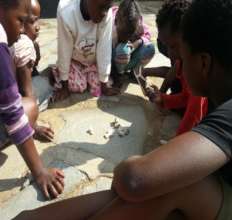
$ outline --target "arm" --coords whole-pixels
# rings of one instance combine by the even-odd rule
[[[28,64],[22,67],[17,68],[16,73],[17,81],[19,89],[20,92],[23,97],[35,97],[33,96],[32,83],[32,71],[33,65],[30,63],[28,63]]]
[[[57,19],[58,25],[58,59],[57,63],[59,76],[59,79],[58,79],[61,83],[62,87],[55,92],[54,94],[53,101],[57,101],[62,100],[68,97],[69,96],[68,81],[70,66],[72,57],[74,42],[73,36],[72,36],[71,32],[65,23],[63,16],[62,17],[58,9]]]
[[[112,49],[112,26],[113,20],[112,16],[112,12],[111,9],[108,13],[106,20],[105,20],[100,23],[98,28],[99,28],[98,36],[99,40],[97,46],[96,52],[97,60],[97,64],[100,81],[103,83],[107,83],[108,82],[111,69]]]
[[[44,168],[41,160],[36,150],[33,139],[33,135],[34,131],[29,124],[28,118],[24,112],[22,104],[21,99],[16,82],[13,76],[12,64],[10,55],[7,46],[0,43],[0,82],[1,80],[0,89],[0,117],[1,121],[5,126],[8,133],[12,141],[18,148],[28,166],[40,187],[41,187],[46,196],[49,197],[49,193],[53,196],[57,196],[59,192],[63,191],[63,179],[61,171],[57,170],[52,170],[50,171]],[[58,183],[53,183],[56,178]]]
[[[218,146],[208,139],[197,133],[193,132],[189,132],[174,139],[164,146],[158,148],[152,152],[144,156],[137,157],[133,157],[123,162],[115,168],[114,175],[113,186],[121,198],[128,201],[137,202],[146,200],[160,196],[197,182],[211,174],[228,162],[229,158]]]
[[[65,22],[63,17],[59,11],[58,12],[57,16],[58,30],[58,59],[57,63],[59,71],[60,76],[60,80],[65,81],[69,80],[68,79],[70,67],[72,56],[73,48],[74,44],[74,40],[70,30],[69,29]]]
[[[206,114],[207,113],[208,105],[207,98],[199,97],[190,95],[185,112],[184,116],[180,123],[177,133],[177,135],[179,135],[189,131],[201,121]]]

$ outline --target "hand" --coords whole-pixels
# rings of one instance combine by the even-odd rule
[[[120,89],[118,88],[111,87],[106,84],[108,83],[101,83],[101,86],[103,95],[108,96],[114,96],[120,94]]]
[[[44,141],[48,141],[52,142],[54,138],[54,132],[51,127],[44,126],[40,126],[36,124],[34,128],[35,130],[35,134],[34,138],[40,140]]]
[[[151,102],[156,104],[158,107],[159,108],[163,108],[163,102],[162,98],[161,93],[158,88],[158,87],[154,85],[150,86],[152,87],[146,88],[146,92],[147,96]]]
[[[39,186],[46,197],[48,199],[57,198],[59,194],[60,194],[63,192],[64,186],[64,175],[62,171],[58,169],[54,168],[50,168],[52,169],[45,169],[37,175],[35,177],[36,182]]]
[[[52,102],[61,101],[67,98],[70,94],[68,87],[68,82],[66,81],[64,82],[62,82],[62,88],[58,89],[54,92],[54,94],[52,98]]]

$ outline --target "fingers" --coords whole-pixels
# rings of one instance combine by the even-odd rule
[[[58,169],[55,170],[55,171],[58,176],[62,178],[64,178],[65,177],[63,171]]]
[[[50,196],[50,198],[57,198],[59,194],[57,191],[57,190],[53,184],[54,184],[53,182],[52,184],[48,184],[48,188]]]
[[[42,188],[42,190],[46,198],[46,199],[50,199],[50,196],[48,190],[47,185],[43,185]]]

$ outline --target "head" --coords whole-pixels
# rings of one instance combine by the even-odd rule
[[[194,94],[209,97],[213,100],[212,94],[218,94],[227,91],[231,95],[232,79],[232,64],[231,60],[232,54],[232,0],[195,0],[183,19],[182,30],[181,53],[183,60],[184,73],[189,84]]]
[[[132,38],[136,35],[141,36],[143,32],[143,28],[141,22],[141,13],[138,4],[133,0],[123,0],[120,5],[115,19],[115,23],[119,40],[121,42],[126,42]]]
[[[39,0],[31,0],[31,12],[27,19],[25,23],[25,34],[33,41],[35,41],[39,34],[40,26],[39,24],[40,12],[41,11],[39,2],[37,1]]]
[[[113,1],[114,0],[86,0],[87,4],[87,8],[88,12],[89,15],[91,20],[95,23],[100,23],[104,18],[107,14],[109,9],[112,7]]]
[[[179,47],[181,37],[181,33],[180,29],[181,27],[181,23],[183,16],[189,7],[191,3],[190,0],[166,0],[162,7],[159,11],[157,16],[156,21],[158,28],[158,37],[161,42],[165,45],[168,51],[168,54],[171,59],[178,59],[180,58]]]
[[[11,45],[15,42],[16,42],[20,35],[24,30],[24,25],[27,18],[30,12],[30,0],[0,0],[0,22],[3,26],[6,32],[8,38],[8,42],[10,46]]]

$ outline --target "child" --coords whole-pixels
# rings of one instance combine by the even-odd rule
[[[39,46],[36,40],[38,36],[40,28],[39,24],[40,10],[40,6],[38,0],[31,0],[31,12],[25,24],[24,34],[21,34],[17,42],[12,46],[11,51],[16,68],[16,77],[20,93],[24,97],[29,97],[34,99],[35,95],[41,112],[47,108],[49,99],[52,94],[52,88],[49,84],[48,78],[41,76],[39,76],[36,67],[38,64],[40,57],[40,53]],[[54,133],[52,129],[48,127],[40,126],[36,124],[34,125],[35,133],[35,137],[51,141],[53,140]],[[30,110],[27,110],[28,106],[24,105],[25,112]],[[35,116],[37,119],[38,115]],[[33,77],[33,75],[37,75]]]
[[[151,36],[147,26],[144,24],[143,20],[138,4],[133,0],[125,0],[121,2],[119,7],[115,6],[113,8],[114,23],[113,30],[113,61],[119,74],[133,70],[138,69],[138,67],[146,65],[151,60],[155,53],[154,45],[150,42]]]
[[[30,0],[0,0],[0,79],[0,130],[1,128],[0,137],[0,146],[6,142],[6,139],[10,138],[12,142],[16,145],[18,149],[31,171],[33,176],[47,198],[56,197],[63,191],[64,184],[63,180],[64,178],[62,171],[55,169],[46,169],[43,164],[36,150],[33,139],[33,130],[31,126],[29,126],[35,122],[34,114],[37,110],[36,106],[31,98],[25,98],[24,102],[26,102],[30,107],[30,113],[28,116],[24,113],[20,93],[19,95],[17,84],[15,80],[12,65],[12,59],[9,50],[8,45],[10,46],[19,39],[20,34],[24,28],[24,23],[29,15],[30,7]]]
[[[173,58],[174,62],[173,69],[173,75],[178,78],[181,84],[181,92],[174,94],[169,95],[162,93],[157,89],[155,89],[155,93],[148,92],[148,96],[152,99],[150,100],[154,102],[161,108],[170,109],[185,109],[185,111],[176,134],[179,135],[190,130],[200,122],[206,114],[208,107],[208,103],[207,99],[203,97],[193,96],[183,74],[183,69],[179,51],[180,31],[180,27],[182,18],[184,14],[187,10],[190,5],[189,0],[177,0],[173,1],[168,0],[163,6],[159,12],[157,16],[157,23],[159,34],[159,39],[167,46],[169,55]]]
[[[144,156],[131,158],[123,162],[115,169],[113,183],[116,195],[111,191],[105,191],[79,197],[36,210],[23,213],[17,220],[38,219],[46,219],[49,215],[49,220],[80,220],[84,219],[99,220],[126,220],[130,219],[139,220],[158,220],[173,219],[173,213],[178,213],[177,220],[232,220],[232,178],[231,174],[232,136],[232,66],[231,62],[232,50],[232,0],[194,0],[183,20],[183,38],[180,42],[185,74],[192,91],[196,95],[207,96],[215,105],[214,111],[210,114],[196,127],[191,131],[174,139],[165,145]],[[57,213],[52,219],[51,213]],[[215,40],[221,43],[215,45]]]
[[[56,86],[57,90],[54,96],[54,100],[60,100],[66,98],[70,92],[74,92],[83,93],[89,85],[90,93],[94,96],[99,96],[103,93],[105,95],[114,95],[118,93],[118,90],[111,88],[106,84],[109,82],[109,76],[111,67],[112,29],[112,13],[111,9],[112,4],[112,0],[61,0],[58,7],[57,17],[58,23],[58,69],[54,73],[56,81]]]

